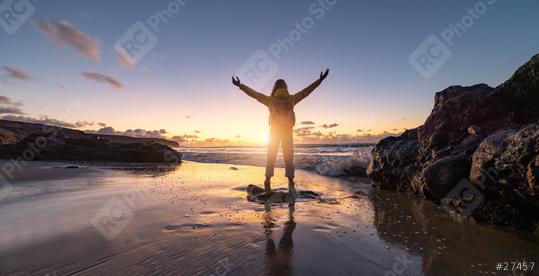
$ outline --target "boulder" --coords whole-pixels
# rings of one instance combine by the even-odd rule
[[[372,160],[369,165],[367,171],[367,175],[383,188],[395,189],[403,191],[409,190],[408,184],[416,172],[420,168],[417,163],[417,157],[419,146],[417,135],[418,129],[406,130],[400,137],[389,137],[381,140],[374,148],[372,152]]]
[[[471,182],[484,191],[487,202],[475,212],[475,219],[484,222],[517,226],[521,228],[529,228],[533,230],[535,224],[539,219],[539,165],[537,161],[539,154],[539,124],[535,123],[517,129],[501,130],[487,137],[481,144],[473,156],[470,176]]]
[[[539,183],[537,179],[539,166],[537,161],[539,157],[539,123],[533,123],[518,129],[501,130],[491,135],[484,140],[473,156],[470,177],[471,181],[483,189],[493,198],[500,197],[509,197],[519,201],[526,201],[535,199],[539,192]]]
[[[469,155],[462,154],[458,155],[453,155],[444,157],[426,165],[418,176],[414,177],[412,185],[415,193],[436,201],[440,200],[445,196],[463,179],[467,178],[470,172],[471,156]]]

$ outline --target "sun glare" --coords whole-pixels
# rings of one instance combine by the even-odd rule
[[[260,134],[259,134],[257,138],[259,139],[257,140],[265,145],[267,144],[269,139],[269,135],[266,133],[262,133]]]

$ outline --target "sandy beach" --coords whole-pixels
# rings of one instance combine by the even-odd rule
[[[533,237],[527,234],[484,225],[456,222],[431,203],[411,200],[404,195],[372,189],[367,179],[356,181],[326,177],[298,170],[298,189],[322,193],[322,200],[298,200],[294,205],[285,203],[263,204],[247,201],[245,187],[249,184],[259,184],[256,176],[262,174],[263,168],[257,167],[186,162],[177,167],[142,169],[103,169],[91,167],[67,169],[66,164],[47,162],[31,162],[25,168],[25,178],[12,183],[11,192],[0,204],[0,275],[101,275],[105,274],[248,275],[470,275],[496,273],[496,262],[515,260],[533,261],[539,254],[539,247]],[[286,188],[286,179],[276,177],[276,188]]]

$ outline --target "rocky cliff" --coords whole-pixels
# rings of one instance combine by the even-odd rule
[[[407,131],[398,137],[391,137],[381,140],[373,150],[373,157],[367,172],[374,182],[383,188],[399,190],[440,203],[446,203],[449,210],[471,216],[482,222],[509,225],[521,228],[533,229],[539,219],[539,56],[538,54],[516,71],[510,79],[496,88],[492,88],[485,84],[479,84],[467,87],[452,86],[436,94],[434,108],[423,125],[415,129]],[[469,203],[475,200],[477,204]]]
[[[42,160],[77,161],[107,161],[153,163],[180,163],[182,155],[169,146],[180,146],[175,142],[163,139],[139,138],[120,136],[88,134],[81,131],[51,126],[4,120],[0,120],[0,138],[3,143],[0,144],[0,159],[14,159],[28,161]]]

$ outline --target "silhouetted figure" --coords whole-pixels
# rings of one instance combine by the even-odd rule
[[[238,77],[232,77],[232,83],[237,86],[248,95],[268,107],[270,114],[270,135],[267,150],[267,161],[264,185],[266,192],[271,192],[271,187],[270,182],[271,178],[274,174],[274,167],[280,143],[282,146],[283,156],[285,164],[285,174],[289,181],[289,190],[292,195],[295,195],[294,180],[294,170],[293,155],[294,151],[293,146],[293,128],[295,124],[295,119],[294,106],[315,90],[328,75],[329,69],[324,72],[320,72],[320,78],[298,93],[290,95],[285,81],[281,79],[276,81],[272,90],[271,96],[262,94],[241,83]]]

